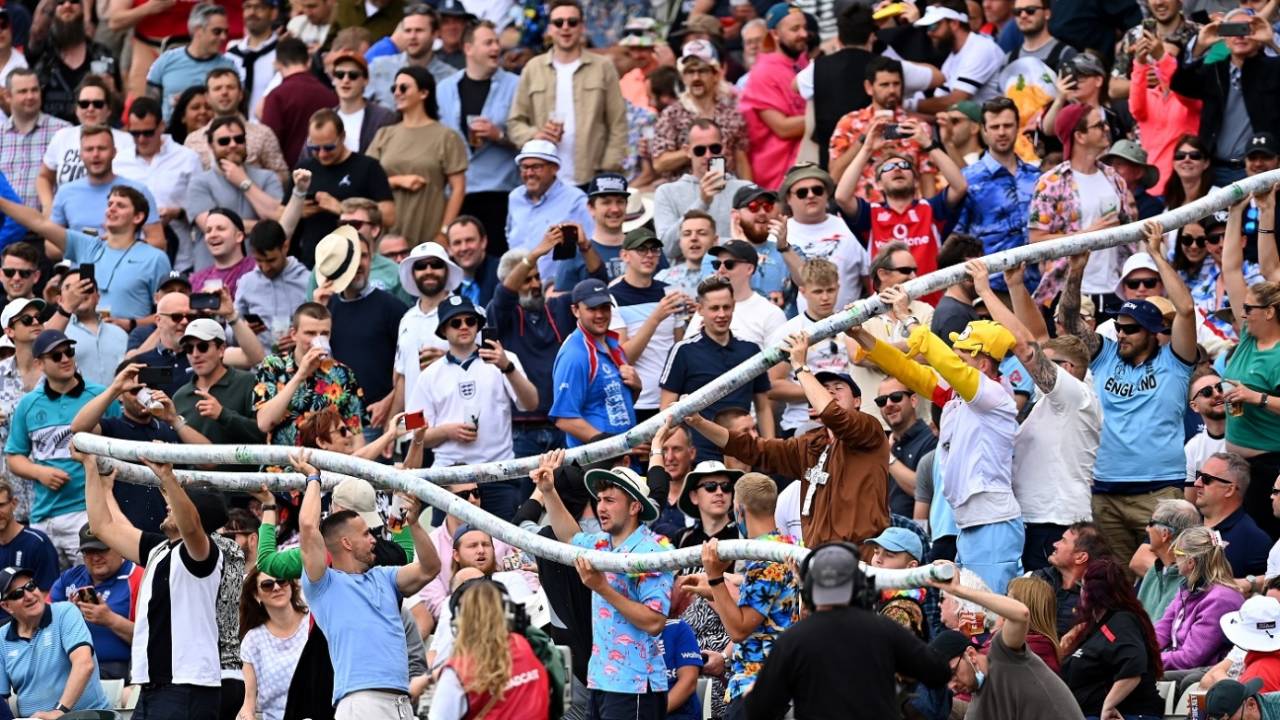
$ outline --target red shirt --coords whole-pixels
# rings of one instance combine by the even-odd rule
[[[917,275],[924,275],[938,269],[938,252],[941,242],[941,234],[950,212],[946,202],[945,189],[929,201],[917,199],[902,212],[895,211],[887,204],[871,203],[859,198],[859,211],[853,231],[861,237],[867,238],[869,254],[874,258],[884,246],[896,241],[906,242],[917,264]],[[934,293],[920,298],[931,305],[936,305],[942,293]]]
[[[512,671],[502,699],[495,703],[484,716],[485,720],[545,720],[549,714],[550,689],[548,672],[535,655],[529,643],[523,636],[513,632],[508,634]],[[489,703],[491,696],[487,693],[476,693],[467,691],[468,719],[476,718]],[[458,673],[461,684],[466,685],[466,674],[458,660],[452,659],[447,664]]]
[[[265,97],[261,120],[276,135],[286,162],[296,165],[307,139],[309,122],[314,111],[336,107],[339,101],[335,93],[309,71],[302,71],[284,78],[280,84]]]
[[[1266,653],[1254,651],[1249,651],[1245,658],[1245,666],[1239,679],[1240,683],[1245,683],[1254,678],[1260,678],[1263,682],[1260,692],[1273,692],[1280,691],[1280,651]]]
[[[179,0],[172,7],[158,14],[148,16],[136,24],[136,32],[141,38],[158,42],[170,37],[185,38],[189,36],[187,23],[192,9],[198,4],[205,4],[207,0]],[[229,28],[229,38],[234,39],[243,36],[242,0],[214,0],[213,4],[218,4],[226,9]],[[146,4],[147,0],[132,0],[132,8]]]

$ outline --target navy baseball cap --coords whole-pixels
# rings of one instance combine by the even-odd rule
[[[588,184],[587,191],[588,198],[611,195],[624,196],[629,196],[629,186],[625,176],[615,173],[604,173],[594,177]]]
[[[1160,333],[1166,330],[1162,312],[1153,304],[1145,300],[1126,301],[1117,312],[1117,316],[1129,316],[1144,329],[1154,334]]]
[[[821,371],[814,374],[815,379],[822,383],[833,381],[838,381],[847,385],[850,389],[854,397],[861,397],[861,391],[859,387],[847,373],[828,371]]]
[[[612,299],[604,282],[594,278],[589,278],[579,282],[573,289],[571,298],[574,305],[585,304],[591,309],[602,305],[611,303]]]
[[[51,329],[40,332],[33,345],[33,356],[40,357],[56,348],[64,344],[69,344],[74,345],[75,341],[67,337],[61,330]]]

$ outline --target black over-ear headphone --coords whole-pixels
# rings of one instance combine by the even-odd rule
[[[811,562],[818,552],[826,548],[838,548],[850,554],[854,562],[851,591],[848,604],[852,606],[867,608],[874,607],[878,597],[872,578],[861,570],[859,546],[855,543],[844,541],[835,541],[822,544],[812,549],[800,564],[801,582],[801,597],[806,607],[811,610],[815,609],[812,594],[814,581],[810,569]]]
[[[509,631],[523,634],[530,624],[525,607],[521,604],[513,601],[506,587],[501,583],[486,576],[465,581],[453,591],[449,601],[449,608],[451,616],[451,626],[456,636],[460,604],[463,596],[470,588],[481,583],[487,583],[496,587],[502,599],[507,625]]]

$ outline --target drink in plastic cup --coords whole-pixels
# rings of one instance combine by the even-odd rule
[[[392,504],[388,513],[387,525],[389,530],[393,533],[399,532],[406,525],[407,505],[404,499],[401,495],[397,494],[393,496]]]
[[[215,278],[210,278],[204,282],[202,291],[208,293],[216,293],[221,290],[224,286],[223,280]]]
[[[1242,404],[1233,402],[1228,400],[1225,405],[1227,414],[1234,417],[1242,416],[1244,412],[1244,408]],[[1236,384],[1225,380],[1220,383],[1221,391],[1225,394],[1229,393],[1236,388]]]
[[[330,338],[327,336],[321,335],[313,338],[311,343],[312,347],[318,348],[322,349],[325,355],[331,355],[331,349]]]
[[[480,147],[485,142],[476,134],[475,125],[485,118],[481,115],[466,115],[466,122],[468,129],[468,138],[472,147]]]

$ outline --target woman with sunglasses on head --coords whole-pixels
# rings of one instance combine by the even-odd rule
[[[1260,211],[1259,256],[1263,276],[1251,280],[1248,262],[1243,259],[1242,212],[1247,201],[1232,208],[1227,230],[1227,241],[1222,252],[1222,276],[1239,331],[1240,341],[1221,375],[1233,385],[1225,390],[1229,408],[1226,433],[1227,449],[1247,458],[1251,468],[1251,481],[1246,491],[1245,506],[1259,526],[1274,538],[1280,530],[1280,521],[1272,513],[1268,493],[1280,469],[1280,397],[1280,336],[1280,265],[1275,238],[1274,214],[1276,187],[1252,198]]]
[[[1181,586],[1155,625],[1156,638],[1161,650],[1161,662],[1168,680],[1181,679],[1173,671],[1195,670],[1215,664],[1225,656],[1231,645],[1220,628],[1220,619],[1225,613],[1238,611],[1244,600],[1233,579],[1232,565],[1227,559],[1221,538],[1215,530],[1201,526],[1185,529],[1173,542],[1172,549],[1175,565],[1182,578]]]
[[[1198,199],[1207,194],[1212,184],[1209,168],[1211,155],[1203,140],[1193,134],[1188,134],[1179,138],[1172,154],[1172,173],[1166,177],[1163,192],[1166,210],[1171,210]]]
[[[368,155],[382,163],[392,189],[396,208],[396,221],[389,231],[422,241],[434,238],[443,243],[446,228],[459,214],[466,191],[465,173],[468,166],[468,151],[460,135],[440,123],[435,88],[435,81],[430,72],[423,68],[407,66],[397,72],[392,90],[400,121],[378,130],[368,150]]]
[[[1226,211],[1221,211],[1201,219],[1200,224],[1205,229],[1206,257],[1196,284],[1188,286],[1198,310],[1203,317],[1205,327],[1226,342],[1235,342],[1237,338],[1237,327],[1228,314],[1219,312],[1230,306],[1230,299],[1222,267],[1225,248],[1233,242],[1243,248],[1244,238],[1240,232],[1232,233],[1229,224],[1230,217]],[[1242,271],[1248,285],[1263,280],[1259,264],[1243,261]]]
[[[254,720],[259,712],[264,720],[279,720],[283,717],[287,693],[310,630],[310,615],[296,580],[275,578],[252,566],[246,574],[241,593],[239,614],[240,620],[241,655],[245,682],[245,698],[235,720]]]

